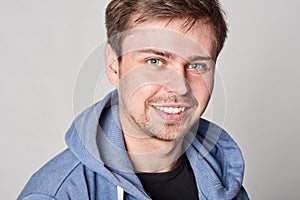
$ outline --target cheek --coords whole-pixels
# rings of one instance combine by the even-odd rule
[[[159,86],[152,84],[151,85],[147,85],[138,87],[132,94],[129,98],[129,102],[128,103],[130,111],[134,112],[132,113],[141,114],[147,112],[147,111],[149,108],[147,104],[147,101],[152,98],[156,94],[159,89]]]
[[[197,100],[199,104],[200,107],[206,107],[206,105],[208,102],[209,98],[210,98],[213,87],[213,77],[207,78],[203,77],[205,78],[200,78],[196,80],[191,82],[190,85],[194,96]]]

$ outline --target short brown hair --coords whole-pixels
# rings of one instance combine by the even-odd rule
[[[194,25],[198,20],[205,19],[208,23],[212,24],[215,30],[217,42],[217,53],[219,54],[224,44],[227,34],[227,26],[224,17],[224,13],[220,5],[218,0],[112,0],[106,8],[106,25],[108,42],[116,52],[118,56],[121,56],[121,49],[120,51],[121,39],[116,36],[121,34],[121,33],[130,29],[133,22],[138,23],[153,19],[176,19],[180,18],[186,20],[183,26],[190,27]],[[137,15],[137,18],[132,18]]]

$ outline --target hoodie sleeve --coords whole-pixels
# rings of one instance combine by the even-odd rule
[[[55,198],[47,195],[41,194],[31,194],[27,196],[19,199],[17,200],[56,200]]]

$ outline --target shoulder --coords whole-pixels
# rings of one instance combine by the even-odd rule
[[[35,173],[33,175],[23,190],[18,198],[19,199],[54,199],[55,195],[61,186],[68,177],[72,175],[81,164],[80,162],[74,155],[71,151],[67,149],[52,159],[47,163],[39,170]]]

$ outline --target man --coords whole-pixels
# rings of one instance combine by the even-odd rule
[[[76,118],[66,135],[67,149],[49,162],[33,176],[20,195],[18,199],[211,199],[249,199],[242,185],[244,166],[241,152],[229,135],[219,127],[200,118],[208,104],[213,86],[214,64],[226,38],[227,28],[218,2],[211,0],[112,0],[106,9],[106,22],[108,41],[105,49],[106,71],[108,78],[117,88],[102,100],[86,110]]]

